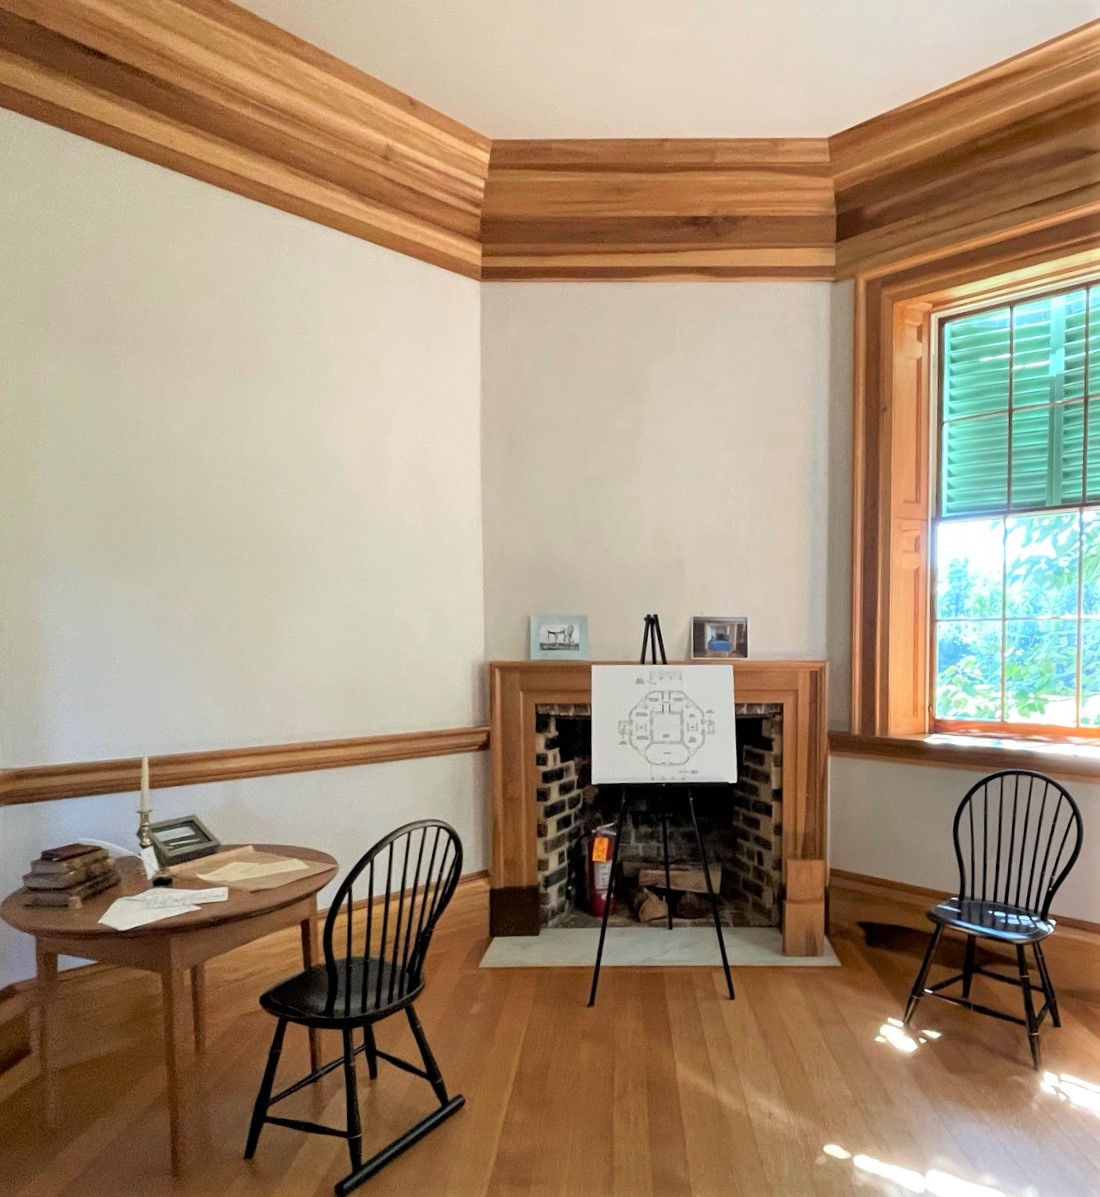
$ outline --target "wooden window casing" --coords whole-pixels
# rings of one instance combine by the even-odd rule
[[[1100,262],[1096,219],[1090,215],[875,277],[855,278],[855,394],[853,466],[852,733],[875,737],[918,737],[931,731],[931,538],[935,499],[932,315],[939,310],[959,305],[990,303],[1038,286],[1049,288],[1094,274]],[[1028,728],[1028,735],[1064,737],[1074,729]],[[981,724],[984,735],[1001,735],[1001,729]]]

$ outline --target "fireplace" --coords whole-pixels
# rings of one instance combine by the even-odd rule
[[[695,807],[723,922],[730,926],[779,926],[782,879],[782,706],[778,704],[737,704],[738,782],[733,785],[707,785],[694,787]],[[540,927],[587,927],[597,922],[588,862],[592,836],[615,823],[621,788],[590,785],[591,728],[588,704],[537,704],[535,709],[536,837]],[[711,917],[699,855],[683,788],[637,787],[633,789],[619,850],[620,874],[612,925],[666,925],[670,905],[675,925],[706,925]],[[670,874],[665,878],[661,813],[667,826]]]
[[[779,922],[787,955],[821,955],[824,946],[826,794],[825,777],[825,667],[823,662],[734,661],[740,759],[738,794],[706,794],[726,787],[698,787],[697,810],[719,809],[724,825],[718,830],[734,854],[722,863],[721,887],[730,918]],[[590,712],[590,662],[528,661],[491,663],[493,814],[490,926],[492,935],[533,935],[575,915],[582,878],[576,862],[577,846],[592,818],[613,820],[618,796],[592,794],[576,728]],[[654,814],[643,809],[624,837],[624,863],[640,870],[652,848],[638,842],[660,825]],[[685,857],[690,844],[681,839]]]

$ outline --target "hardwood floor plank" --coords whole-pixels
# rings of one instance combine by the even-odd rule
[[[737,1002],[727,1001],[719,969],[605,970],[596,1009],[587,1010],[588,970],[479,970],[487,939],[487,884],[464,884],[436,934],[425,992],[416,1006],[451,1091],[466,1094],[466,1108],[369,1182],[374,1197],[773,1197],[900,1191],[889,1170],[901,1168],[922,1181],[932,1170],[1008,1197],[1093,1197],[1100,1146],[1100,942],[1089,936],[1055,934],[1047,953],[1063,1013],[1063,1028],[1043,1027],[1043,1053],[1053,1086],[1031,1070],[1024,1031],[925,999],[914,1025],[911,1051],[897,1025],[928,934],[922,910],[871,895],[834,892],[832,941],[843,967],[832,969],[740,969]],[[0,1197],[252,1197],[326,1195],[349,1168],[344,1142],[266,1127],[254,1162],[242,1161],[243,1140],[274,1022],[256,1003],[260,991],[299,968],[299,936],[288,931],[211,962],[208,971],[208,1049],[199,1061],[184,1053],[198,1108],[191,1174],[174,1182],[170,1176],[160,1001],[155,977],[104,969],[59,986],[59,1127],[52,1134],[42,1122],[42,1082],[33,1082],[0,1104]],[[435,1104],[427,1084],[382,1063],[375,1082],[361,1066],[358,1080],[367,1151],[396,1136]],[[287,1113],[343,1124],[343,1081],[337,1072],[287,1101]],[[308,1069],[307,1036],[291,1028],[279,1073],[288,1082]],[[415,1051],[404,1020],[395,1017],[378,1027],[379,1045],[407,1058]],[[338,1053],[338,1039],[326,1031],[321,1042],[326,1060]],[[996,997],[1011,1008],[1015,992],[988,982]],[[961,958],[959,945],[947,946],[944,967]]]

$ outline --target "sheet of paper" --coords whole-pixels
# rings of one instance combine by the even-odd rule
[[[729,665],[680,665],[660,666],[640,664],[591,667],[592,748],[591,777],[594,783],[732,783],[738,780],[733,670]]]
[[[161,868],[156,856],[155,851],[151,846],[140,850],[140,856],[146,875],[147,879],[151,879]]]
[[[146,909],[165,909],[182,905],[195,905],[228,900],[228,890],[225,886],[201,889],[190,889],[162,887],[155,887],[137,894],[119,900],[139,903]]]
[[[247,880],[298,871],[309,867],[305,861],[287,858],[277,860],[260,862],[244,860],[231,862],[209,872],[202,872],[194,874],[199,878],[206,881],[230,884]]]
[[[114,901],[101,917],[99,922],[120,931],[128,930],[182,914],[197,911],[200,907],[190,904],[171,904],[152,906],[133,898],[119,898]]]

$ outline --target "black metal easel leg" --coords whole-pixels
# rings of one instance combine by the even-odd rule
[[[661,801],[661,815],[663,850],[666,887],[666,904],[668,929],[673,930],[672,890],[671,885],[669,846],[668,841],[668,827],[667,804],[662,794]]]
[[[616,826],[615,842],[613,847],[611,868],[607,890],[605,895],[604,908],[588,1006],[590,1008],[594,1006],[596,997],[609,914],[617,877],[618,859],[627,802],[627,788],[623,786]]]
[[[709,871],[709,865],[695,810],[693,794],[689,787],[687,794],[689,809],[694,832],[702,864],[705,882],[711,905],[713,919],[730,1000],[736,999],[723,935],[717,897],[714,892]]]

